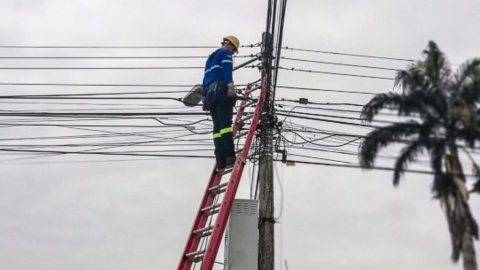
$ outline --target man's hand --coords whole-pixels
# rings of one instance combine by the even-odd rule
[[[206,96],[203,96],[202,99],[202,110],[205,111],[209,111],[208,105],[207,102]]]
[[[227,97],[231,99],[235,99],[236,101],[237,97],[235,87],[233,82],[231,82],[227,84],[228,91],[227,93]]]

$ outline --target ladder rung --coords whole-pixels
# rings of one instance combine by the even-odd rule
[[[194,234],[202,233],[213,229],[215,227],[213,226],[209,226],[207,227],[193,231]]]
[[[189,258],[189,262],[190,261],[194,263],[196,263],[202,261],[204,256],[202,255],[203,256],[192,257],[194,258]]]
[[[213,226],[208,226],[210,227],[201,228],[203,229],[195,230],[193,233],[199,238],[201,238],[209,236],[212,234]]]
[[[221,205],[221,203],[213,205],[212,206],[206,207],[202,209],[201,208],[201,212],[206,212],[220,207]]]
[[[246,117],[241,119],[238,121],[237,122],[237,123],[244,122],[252,118],[253,118],[254,114],[251,114],[247,116]]]
[[[219,209],[215,209],[215,210],[207,212],[204,213],[208,216],[211,215],[213,215],[219,213]]]
[[[198,238],[202,238],[210,236],[212,234],[211,230],[210,232],[205,232],[196,236],[200,237]]]
[[[255,87],[249,90],[251,91],[248,91],[248,95],[249,94],[255,91],[256,90],[260,89],[261,87],[262,86],[258,86],[256,87]]]
[[[227,189],[225,188],[223,189],[218,189],[220,190],[216,191],[216,194],[220,194],[226,192]]]
[[[257,99],[253,99],[252,101],[246,103],[241,107],[245,108],[257,102]]]
[[[190,259],[192,257],[198,256],[199,255],[203,255],[205,252],[205,250],[202,250],[198,251],[189,253],[188,252],[185,256]]]
[[[233,167],[227,169],[225,169],[220,172],[221,175],[225,175],[231,173],[233,171]]]
[[[235,136],[234,139],[236,139],[241,137],[249,133],[247,132],[249,131],[245,131],[245,132],[240,133]]]
[[[228,184],[228,182],[227,182],[220,184],[216,186],[209,188],[208,191],[211,192],[218,190],[220,190],[222,188],[227,186]]]

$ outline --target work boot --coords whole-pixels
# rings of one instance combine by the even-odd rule
[[[235,163],[236,157],[227,157],[226,160],[226,167],[225,167],[226,169],[231,168],[233,167]]]
[[[225,161],[217,161],[215,167],[215,168],[217,171],[225,169],[225,168],[227,165]]]

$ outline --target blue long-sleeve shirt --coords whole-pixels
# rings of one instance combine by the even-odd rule
[[[208,57],[205,67],[205,72],[203,82],[204,87],[208,86],[209,84],[215,81],[221,82],[227,84],[233,81],[233,69],[232,52],[225,49],[219,48]]]

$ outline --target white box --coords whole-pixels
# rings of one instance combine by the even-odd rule
[[[258,200],[239,199],[235,199],[232,208],[225,235],[225,270],[258,270]]]

